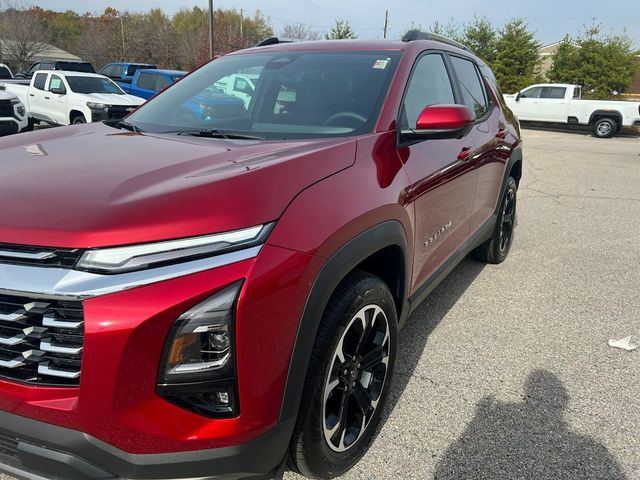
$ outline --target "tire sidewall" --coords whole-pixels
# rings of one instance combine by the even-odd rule
[[[517,184],[513,177],[509,177],[501,200],[499,213],[494,234],[493,243],[492,247],[494,250],[493,254],[498,262],[502,262],[508,255],[513,243],[515,232],[515,226],[517,211]],[[504,213],[504,208],[507,197],[510,190],[513,190],[514,194],[513,206],[514,212],[514,216],[511,235],[509,242],[505,250],[500,250],[500,234]]]
[[[397,345],[397,315],[393,298],[388,289],[380,280],[366,280],[362,282],[362,293],[350,301],[340,316],[335,334],[331,342],[327,346],[323,363],[310,378],[313,386],[312,403],[305,423],[306,437],[311,440],[307,448],[307,463],[319,477],[331,477],[342,474],[348,470],[366,453],[374,438],[389,391],[395,364]],[[364,433],[352,447],[343,452],[337,452],[331,449],[325,439],[323,429],[324,416],[322,403],[325,383],[330,372],[334,352],[345,329],[352,318],[363,306],[375,304],[381,307],[388,319],[390,339],[389,360],[385,381],[377,408]]]
[[[595,122],[593,131],[595,136],[599,138],[610,138],[616,133],[617,129],[617,122],[610,118],[602,118]],[[610,131],[604,135],[599,133],[598,128],[601,123],[606,123],[610,124]]]
[[[72,124],[75,125],[86,124],[86,118],[83,116],[85,115],[79,115],[73,118]]]

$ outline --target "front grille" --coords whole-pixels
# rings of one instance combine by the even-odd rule
[[[0,455],[4,455],[10,457],[17,457],[18,444],[19,442],[17,438],[0,434]]]
[[[110,106],[107,113],[108,119],[113,120],[121,119],[137,107],[127,106]]]
[[[14,110],[13,105],[10,100],[0,100],[0,117],[13,117],[14,115]]]
[[[31,384],[46,386],[79,386],[84,335],[83,307],[81,301],[49,300],[4,295],[0,295],[0,378]]]
[[[77,249],[68,249],[26,246],[20,245],[4,244],[0,244],[0,263],[5,263],[23,265],[41,266],[64,267],[70,268],[73,267],[84,251]]]

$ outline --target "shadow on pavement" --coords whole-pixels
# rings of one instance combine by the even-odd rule
[[[387,403],[381,417],[380,429],[391,415],[413,375],[416,368],[421,358],[429,336],[448,312],[453,307],[484,268],[486,264],[474,260],[469,256],[459,264],[427,298],[410,317],[399,334],[397,355],[395,369]]]
[[[435,480],[461,480],[472,479],[495,480],[512,479],[551,480],[566,479],[621,480],[626,479],[623,471],[604,445],[589,437],[573,432],[564,418],[564,413],[568,406],[569,396],[564,386],[556,376],[546,370],[539,370],[531,373],[525,383],[525,394],[521,403],[504,403],[488,397],[479,403],[474,417],[460,438],[450,446],[437,467]]]

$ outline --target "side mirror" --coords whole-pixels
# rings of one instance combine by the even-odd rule
[[[66,95],[66,89],[63,87],[54,87],[56,88],[51,88],[50,91],[51,93],[61,95]]]
[[[520,91],[516,94],[515,99],[516,103],[517,102],[522,98],[522,94]]]
[[[401,132],[403,139],[410,140],[461,138],[470,131],[475,119],[475,114],[467,106],[454,104],[448,105],[437,105],[427,106],[420,114],[417,120],[416,129],[403,129]]]

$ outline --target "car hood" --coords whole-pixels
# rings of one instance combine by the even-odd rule
[[[14,94],[3,90],[0,90],[0,100],[13,100],[17,98],[18,97]],[[0,80],[0,84],[2,83]]]
[[[279,141],[228,140],[170,135],[148,135],[119,130],[98,123],[44,130],[0,139],[0,201],[5,207],[0,210],[0,243],[79,248],[119,245],[193,236],[239,229],[276,220],[296,195],[308,186],[354,164],[356,140],[347,138]]]
[[[78,94],[85,101],[97,103],[102,103],[112,105],[138,106],[145,102],[145,99],[135,96],[127,94],[115,94],[95,93],[90,94]]]

